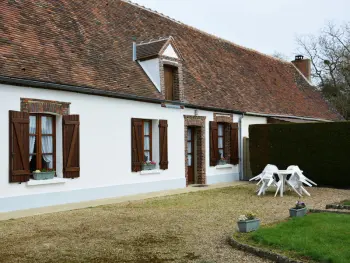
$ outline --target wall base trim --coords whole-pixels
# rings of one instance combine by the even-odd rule
[[[207,183],[208,185],[220,183],[230,182],[239,181],[239,173],[228,173],[228,174],[210,175],[207,176]]]
[[[75,190],[60,192],[53,192],[38,194],[18,196],[6,197],[0,198],[0,212],[6,212],[36,208],[73,203],[102,199],[119,197],[159,191],[177,189],[186,187],[186,182],[185,178],[172,179],[152,182],[138,183],[100,187]]]

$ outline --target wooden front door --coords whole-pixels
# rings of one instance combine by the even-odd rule
[[[194,148],[194,128],[190,127],[188,127],[187,142],[187,157],[188,175],[188,184],[193,184],[195,183],[194,172],[194,161],[195,157]]]

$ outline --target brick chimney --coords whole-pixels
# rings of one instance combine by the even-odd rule
[[[295,60],[292,61],[292,62],[306,78],[310,81],[311,81],[311,63],[310,59],[304,59],[303,55],[297,55],[296,57],[295,55]]]

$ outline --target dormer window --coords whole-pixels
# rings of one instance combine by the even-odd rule
[[[177,69],[175,67],[167,65],[164,65],[164,79],[165,95],[165,99],[171,101],[175,99],[175,89],[176,87],[175,80],[176,82],[175,77],[177,73]]]
[[[165,100],[172,101],[182,101],[183,99],[182,67],[182,58],[174,43],[174,39],[170,37],[142,42],[136,45],[134,42],[134,59],[139,63],[142,68],[159,92],[163,94]]]

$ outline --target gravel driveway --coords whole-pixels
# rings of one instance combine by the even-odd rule
[[[235,229],[237,216],[247,211],[255,211],[261,219],[263,224],[278,221],[288,216],[288,208],[292,206],[298,198],[293,192],[287,192],[283,198],[278,197],[274,198],[272,192],[268,192],[266,196],[258,197],[254,194],[255,186],[250,184],[157,198],[120,204],[109,205],[72,211],[42,215],[0,222],[0,262],[130,262],[143,263],[152,262],[156,263],[175,262],[217,263],[240,262],[269,262],[236,250],[227,245],[226,238]],[[328,188],[310,188],[311,197],[302,198],[310,208],[324,208],[326,204],[350,198],[350,190],[340,190]]]

